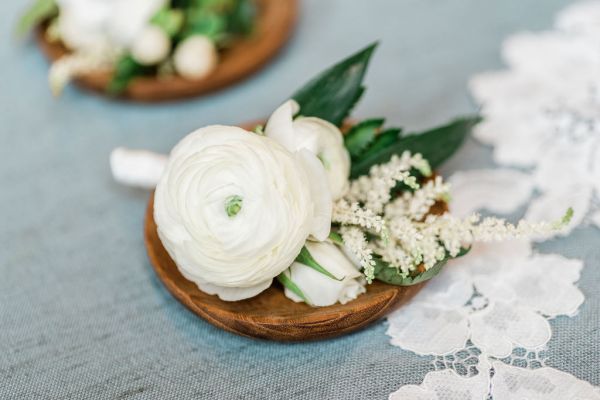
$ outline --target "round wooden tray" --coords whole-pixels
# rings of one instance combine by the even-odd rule
[[[367,292],[356,299],[344,305],[338,304],[326,307],[311,307],[303,303],[296,303],[284,296],[282,288],[274,285],[257,296],[243,301],[231,302],[222,301],[215,295],[209,295],[203,292],[192,282],[183,277],[160,241],[153,215],[154,194],[149,199],[145,217],[144,239],[150,261],[159,278],[170,292],[176,298],[193,312],[219,328],[244,336],[281,341],[299,341],[321,339],[342,335],[359,329],[377,320],[395,308],[407,302],[421,289],[423,284],[406,287],[393,286],[376,281],[367,287]]]
[[[255,33],[251,37],[239,40],[230,48],[220,53],[220,62],[214,72],[205,78],[198,80],[187,80],[178,76],[164,78],[148,77],[139,77],[132,81],[121,97],[127,99],[145,102],[151,102],[180,99],[195,96],[216,90],[232,84],[248,76],[259,69],[277,53],[289,39],[294,28],[298,12],[298,0],[257,0],[258,8],[258,16]],[[74,80],[80,87],[104,94],[111,77],[111,73],[91,73]],[[37,31],[36,37],[38,45],[50,60],[55,61],[69,52],[62,44],[48,42],[45,33],[45,27],[41,26]]]

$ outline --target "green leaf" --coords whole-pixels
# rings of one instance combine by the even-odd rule
[[[232,11],[228,18],[228,31],[232,33],[246,35],[251,33],[254,27],[254,23],[256,19],[257,10],[254,2],[249,0],[237,0],[235,3]]]
[[[184,15],[183,11],[177,9],[173,9],[163,8],[154,15],[150,22],[154,25],[159,27],[170,37],[174,37],[182,28],[184,21]]]
[[[331,231],[329,235],[329,239],[334,243],[341,246],[342,244],[343,246],[343,241],[342,237],[339,233],[332,231]]]
[[[299,254],[295,260],[295,261],[305,265],[326,276],[337,281],[341,281],[344,279],[339,279],[329,272],[316,261],[312,256],[306,246],[304,246]]]
[[[441,260],[428,270],[414,276],[402,276],[396,268],[391,266],[379,258],[374,258],[376,264],[374,274],[376,279],[386,283],[401,286],[410,286],[429,280],[438,274],[449,260],[454,258],[458,258],[468,254],[471,249],[470,247],[468,248],[462,248],[456,257],[451,257],[448,253],[443,260]]]
[[[277,276],[278,281],[286,288],[288,289],[301,298],[306,304],[310,304],[310,303],[307,298],[302,291],[285,273],[286,272],[283,272]]]
[[[152,68],[143,66],[138,63],[129,55],[124,55],[117,61],[114,74],[107,87],[107,93],[114,95],[119,95],[123,93],[132,79],[138,76],[144,75],[153,69]]]
[[[359,99],[364,91],[362,83],[368,64],[377,43],[375,43],[336,64],[323,72],[306,84],[291,97],[300,104],[300,115],[318,117],[326,120],[339,127]]]
[[[391,146],[399,140],[400,140],[400,134],[403,130],[400,128],[389,128],[382,132],[377,135],[373,143],[369,146],[367,150],[360,155],[364,158],[369,157],[382,151],[388,147]]]
[[[58,10],[54,0],[36,0],[34,4],[30,7],[20,19],[17,28],[17,34],[24,35],[36,26],[40,24],[44,21],[56,15]]]
[[[181,35],[185,38],[194,35],[203,35],[208,37],[213,40],[217,40],[226,30],[226,18],[223,16],[213,12],[201,10],[191,11],[188,15],[187,25],[183,34]]]
[[[377,132],[384,123],[384,119],[368,119],[354,125],[344,137],[344,144],[350,154],[353,158],[359,157],[375,139]]]
[[[375,259],[376,263],[375,270],[375,279],[379,280],[386,283],[399,286],[411,286],[428,280],[432,278],[440,272],[449,259],[449,257],[446,257],[424,272],[412,277],[410,276],[402,276],[395,267],[390,266],[380,259]]]
[[[396,143],[357,161],[352,165],[351,174],[352,179],[367,174],[373,165],[384,163],[390,160],[393,154],[401,154],[407,150],[414,154],[419,153],[428,161],[433,169],[438,167],[452,155],[457,151],[471,130],[474,125],[480,121],[480,117],[476,116],[474,117],[466,117],[458,119],[446,125],[418,134],[412,134],[401,138]]]

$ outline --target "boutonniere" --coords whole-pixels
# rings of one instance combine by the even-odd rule
[[[154,215],[160,240],[184,277],[193,282],[203,291],[227,301],[247,299],[257,295],[279,281],[289,299],[317,307],[349,302],[369,290],[369,283],[378,280],[391,285],[410,286],[429,280],[441,270],[447,261],[465,254],[474,242],[544,234],[560,229],[570,220],[571,210],[559,221],[551,223],[531,223],[521,220],[516,226],[498,218],[474,215],[459,219],[451,214],[451,187],[434,171],[457,150],[479,117],[464,117],[423,132],[404,132],[401,128],[386,127],[383,117],[354,122],[347,117],[364,92],[363,77],[376,45],[372,45],[335,65],[312,80],[276,109],[266,122],[250,131],[238,127],[217,125],[201,128],[185,137],[172,151],[167,160],[157,159],[153,175],[157,182],[154,200]],[[147,155],[119,149],[112,155],[113,174],[121,181],[148,185],[147,166],[138,171],[132,168],[131,160],[149,161]]]
[[[159,100],[188,96],[215,89],[238,80],[259,67],[285,43],[295,20],[295,0],[220,0],[202,1],[180,0],[175,1],[157,0],[36,0],[21,19],[18,29],[22,34],[36,27],[40,45],[53,62],[49,72],[49,83],[54,94],[58,95],[71,79],[78,79],[84,86],[115,96],[125,96],[140,100]],[[228,64],[218,72],[222,63]]]

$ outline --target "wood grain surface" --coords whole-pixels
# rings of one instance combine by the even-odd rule
[[[255,32],[247,38],[238,40],[232,47],[220,52],[220,61],[214,72],[207,77],[197,80],[188,80],[176,75],[168,77],[140,77],[133,80],[121,97],[126,99],[144,102],[152,102],[181,99],[196,96],[223,88],[240,80],[255,72],[267,63],[284,45],[288,40],[294,29],[298,13],[298,0],[257,0],[259,12]],[[111,74],[107,72],[103,73],[96,72],[84,75],[76,79],[75,83],[84,88],[105,95],[105,89],[111,78]],[[36,33],[37,43],[49,60],[55,61],[69,52],[62,44],[48,41],[45,34],[45,26],[40,26]]]

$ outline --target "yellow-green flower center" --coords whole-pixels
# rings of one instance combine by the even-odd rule
[[[228,197],[225,201],[225,210],[228,216],[231,218],[235,217],[240,211],[242,207],[243,200],[241,196],[235,195],[233,195]]]

